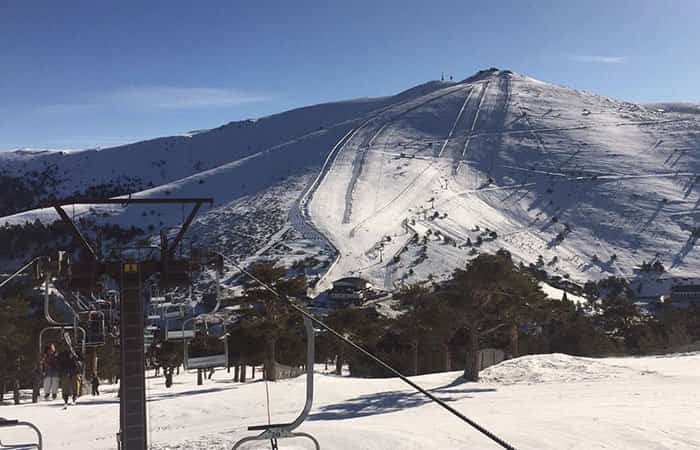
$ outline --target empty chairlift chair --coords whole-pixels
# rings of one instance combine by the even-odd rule
[[[228,353],[228,335],[225,331],[224,326],[224,318],[216,316],[200,316],[183,322],[183,335],[185,330],[186,325],[190,322],[194,324],[193,329],[194,335],[192,339],[187,339],[184,346],[184,353],[183,364],[186,370],[203,369],[210,369],[228,367],[229,362]]]
[[[105,345],[106,335],[106,324],[104,311],[89,311],[86,326],[86,345],[89,347],[96,347]]]
[[[41,432],[36,426],[29,422],[25,422],[17,420],[11,419],[0,418],[0,450],[43,450],[43,440]],[[16,427],[26,427],[32,429],[36,434],[36,442],[26,443],[10,443],[1,437],[4,431]]]
[[[186,305],[182,304],[164,303],[161,308],[161,318],[165,326],[164,335],[165,340],[185,340],[194,338],[195,334],[194,329],[185,327],[186,319],[185,309]],[[178,321],[181,325],[177,325]]]
[[[278,448],[278,439],[293,438],[304,438],[311,440],[316,450],[320,450],[319,442],[311,435],[307,433],[295,431],[306,419],[311,409],[313,401],[314,383],[315,341],[315,331],[312,322],[308,317],[304,317],[304,324],[307,340],[306,386],[306,400],[303,409],[295,420],[289,423],[260,425],[247,427],[249,431],[263,431],[256,436],[245,437],[237,441],[233,446],[233,450],[237,450],[249,442],[265,440],[269,440],[274,450]]]

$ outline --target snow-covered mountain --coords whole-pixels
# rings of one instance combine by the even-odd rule
[[[237,122],[189,136],[163,138],[110,149],[75,152],[19,152],[0,154],[0,176],[24,178],[51,176],[51,187],[41,194],[46,198],[88,192],[90,186],[108,186],[149,196],[213,196],[217,203],[196,222],[194,238],[236,257],[274,257],[290,262],[312,259],[322,277],[319,288],[327,287],[332,280],[351,273],[365,275],[382,288],[445,274],[479,252],[506,248],[518,261],[541,264],[547,271],[581,281],[613,275],[629,276],[640,262],[658,259],[674,274],[697,275],[700,254],[694,247],[698,237],[700,150],[700,110],[689,104],[637,105],[546,83],[508,71],[489,69],[460,82],[431,82],[390,97],[316,105],[252,121]],[[181,208],[137,208],[112,208],[119,221],[153,229],[174,223],[182,218]],[[29,211],[2,218],[0,223],[54,217],[51,212]],[[76,208],[76,214],[86,213],[88,208]]]

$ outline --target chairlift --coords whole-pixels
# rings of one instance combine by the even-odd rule
[[[307,339],[306,387],[306,400],[303,408],[299,415],[293,422],[284,424],[273,424],[253,426],[248,427],[248,431],[258,431],[262,430],[262,433],[256,436],[245,437],[237,441],[233,446],[233,450],[236,450],[248,442],[264,440],[272,443],[273,450],[277,448],[277,440],[287,438],[306,438],[312,441],[316,450],[320,450],[320,446],[316,438],[307,433],[293,431],[302,424],[307,417],[311,409],[313,401],[313,390],[315,354],[314,348],[314,327],[311,319],[305,316],[304,323]]]
[[[39,334],[39,355],[43,352],[46,344],[45,333],[52,331],[59,331],[59,338],[52,341],[55,342],[62,340],[64,340],[69,347],[71,352],[75,353],[74,345],[80,343],[80,347],[81,355],[85,355],[86,351],[86,332],[83,327],[77,326],[60,325],[58,326],[50,326],[42,329]],[[82,340],[76,342],[75,337],[80,333]],[[75,339],[70,339],[69,330],[73,333]]]
[[[164,303],[166,302],[166,298],[164,295],[160,295],[160,293],[157,286],[152,284],[150,290],[149,295],[149,299],[152,304],[155,303]]]
[[[90,311],[88,315],[86,331],[87,331],[86,342],[87,346],[94,347],[105,345],[106,335],[105,314],[101,311]]]
[[[39,450],[43,450],[43,438],[39,429],[33,424],[29,422],[21,421],[14,419],[8,419],[0,417],[0,431],[13,427],[27,427],[33,430],[36,434],[37,438],[36,442],[26,443],[7,443],[0,439],[0,450],[33,450],[31,449]]]
[[[164,340],[185,340],[194,338],[195,334],[194,329],[186,329],[184,325],[187,321],[185,318],[185,304],[179,304],[167,303],[162,305],[161,312],[161,317],[165,326]],[[182,324],[181,328],[172,328],[170,323],[176,320],[180,320]]]
[[[193,339],[187,340],[184,346],[184,357],[183,364],[186,370],[199,369],[207,369],[228,367],[229,362],[228,353],[228,335],[219,338],[208,336],[195,336]]]
[[[228,367],[229,363],[228,340],[228,335],[223,328],[223,318],[210,315],[189,319],[183,322],[182,329],[184,334],[186,324],[190,321],[194,323],[193,329],[194,335],[192,339],[187,339],[183,346],[184,357],[183,362],[185,370],[200,369],[210,369],[220,367]],[[210,323],[220,322],[222,326],[222,333],[216,333],[213,327],[210,327]]]

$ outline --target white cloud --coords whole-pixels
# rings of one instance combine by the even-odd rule
[[[110,103],[126,106],[176,110],[181,109],[230,107],[248,103],[269,100],[269,97],[257,95],[234,89],[193,87],[145,86],[147,87],[130,87],[117,90],[106,97]]]
[[[84,113],[107,107],[114,107],[141,110],[180,110],[206,108],[219,108],[232,107],[248,103],[266,101],[271,97],[251,93],[235,89],[196,87],[150,86],[137,86],[121,88],[105,93],[85,97],[74,102],[69,102],[47,105],[41,108],[45,111],[53,113]]]
[[[594,63],[613,64],[617,64],[625,62],[626,57],[620,56],[613,56],[591,55],[569,55],[568,59],[572,61],[584,63]]]

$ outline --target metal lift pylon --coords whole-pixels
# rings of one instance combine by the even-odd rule
[[[320,450],[320,446],[316,438],[307,433],[301,432],[294,432],[307,418],[312,406],[313,401],[314,381],[315,345],[315,333],[311,319],[304,317],[304,325],[306,333],[307,341],[306,382],[306,398],[304,406],[300,414],[293,422],[284,424],[272,424],[252,426],[248,427],[248,431],[255,431],[264,430],[260,435],[242,438],[234,444],[233,450],[237,450],[243,445],[249,442],[263,440],[269,440],[272,444],[272,449],[277,450],[277,440],[287,438],[306,438],[312,441],[316,450]]]

